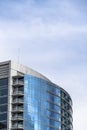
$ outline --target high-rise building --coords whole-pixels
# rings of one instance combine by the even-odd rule
[[[5,62],[1,62],[0,65],[0,130],[73,130],[72,121],[73,121],[72,116],[72,101],[69,94],[63,89],[57,85],[51,82],[51,81],[41,74],[29,68],[11,61],[7,61]]]

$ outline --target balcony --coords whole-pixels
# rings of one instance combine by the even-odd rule
[[[22,95],[24,95],[24,91],[14,91],[13,94],[13,96]]]
[[[15,130],[23,130],[23,125],[21,124],[15,124],[17,125],[12,125],[12,128],[10,129]]]
[[[12,104],[23,104],[24,102],[24,100],[22,99],[17,98],[13,100]]]
[[[8,130],[5,128],[1,128],[0,130]]]
[[[24,108],[22,107],[14,107],[12,110],[12,112],[23,112],[24,110]]]
[[[13,82],[13,86],[24,86],[24,81],[22,80],[14,80]]]
[[[18,71],[17,75],[13,76],[14,79],[21,78],[25,77],[24,76],[24,74],[19,72]]]
[[[17,116],[13,116],[12,119],[12,121],[16,121],[23,120],[23,116],[15,115]]]

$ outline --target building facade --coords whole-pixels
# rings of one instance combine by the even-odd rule
[[[73,126],[72,124],[73,120],[72,115],[72,101],[69,94],[62,88],[52,82],[44,76],[37,72],[29,68],[11,61],[7,61],[5,62],[1,62],[0,65],[0,130],[73,130]]]

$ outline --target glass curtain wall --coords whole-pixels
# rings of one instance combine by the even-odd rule
[[[56,130],[60,130],[61,128],[61,118],[60,114],[61,110],[60,106],[61,104],[60,95],[60,91],[57,86],[51,83],[52,82],[46,82],[48,81],[29,75],[25,75],[24,78],[24,130]]]
[[[8,78],[3,78],[5,79],[0,79],[0,130],[7,130],[7,115],[8,101]]]

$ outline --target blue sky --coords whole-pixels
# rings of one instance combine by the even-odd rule
[[[19,55],[18,51],[20,47],[20,63],[28,66],[42,73],[54,82],[58,84],[67,90],[71,95],[73,100],[74,118],[74,130],[87,130],[87,117],[84,115],[87,115],[87,93],[86,95],[87,89],[87,78],[86,80],[87,72],[87,1],[85,0],[48,0],[43,0],[45,1],[39,0],[1,0],[0,3],[0,56],[1,54],[0,61],[12,59],[13,60],[18,61],[18,55]]]

